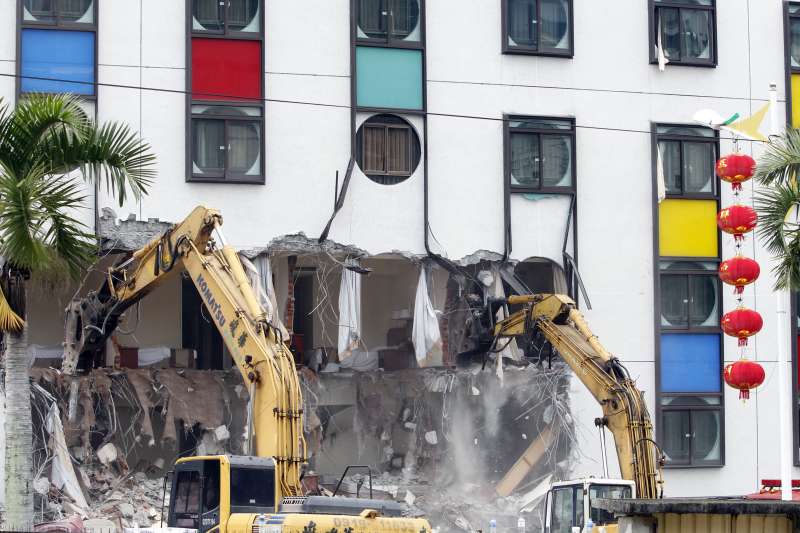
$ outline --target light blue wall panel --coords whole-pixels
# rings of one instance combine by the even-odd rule
[[[23,29],[21,39],[21,88],[23,92],[71,93],[87,95],[94,95],[95,67],[95,41],[93,32],[56,30],[52,29]],[[58,81],[25,78],[24,76],[43,78],[51,78]]]
[[[719,392],[721,384],[720,347],[720,338],[718,334],[661,334],[661,392],[665,393],[686,392]]]
[[[356,48],[357,94],[357,106],[402,109],[422,109],[423,102],[422,79],[422,52],[418,50],[398,49],[362,46]]]

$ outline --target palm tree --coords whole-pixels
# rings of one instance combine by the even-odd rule
[[[797,180],[800,169],[800,129],[787,128],[784,134],[772,138],[758,161],[754,175],[755,179],[763,186],[755,195],[755,206],[759,214],[758,233],[764,242],[769,252],[778,260],[773,270],[776,279],[775,289],[800,290],[800,227],[796,218],[797,209],[800,204],[800,187]]]
[[[143,195],[153,176],[154,155],[127,126],[113,122],[97,127],[80,106],[80,101],[71,95],[27,95],[14,109],[0,101],[0,326],[5,342],[3,365],[5,372],[6,428],[5,514],[1,530],[30,530],[33,516],[32,473],[32,431],[27,349],[27,326],[25,320],[26,285],[32,274],[41,274],[49,271],[64,272],[75,278],[90,263],[95,253],[95,239],[86,225],[76,218],[86,204],[85,182],[103,187],[122,204],[131,193],[137,199]]]

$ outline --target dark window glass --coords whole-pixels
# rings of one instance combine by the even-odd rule
[[[539,134],[517,133],[512,133],[510,137],[511,141],[511,175],[512,185],[518,185],[537,188],[541,187],[540,180],[540,165]]]
[[[357,153],[357,160],[360,168],[369,178],[378,183],[389,185],[399,183],[411,176],[419,163],[420,155],[420,145],[416,133],[410,125],[402,118],[392,115],[378,115],[367,120],[358,130],[356,135]]]
[[[68,23],[81,23],[92,24],[94,20],[93,0],[23,0],[23,20],[32,22],[49,23],[63,22]]]
[[[632,492],[631,487],[619,485],[590,485],[589,492],[589,500],[590,516],[595,526],[600,526],[617,523],[614,513],[602,509],[594,508],[591,503],[596,499],[628,499],[632,497]]]
[[[233,467],[230,474],[231,490],[231,506],[238,507],[269,507],[274,505],[275,492],[274,469],[264,469]]]
[[[573,129],[569,121],[525,119],[513,119],[508,121],[509,133],[509,167],[511,186],[515,189],[526,189],[532,191],[544,188],[572,187],[573,179],[573,136],[563,131]]]
[[[261,133],[261,122],[231,121],[228,124],[228,169],[231,173],[249,175],[260,175]]]
[[[689,462],[690,452],[691,426],[691,419],[689,411],[665,411],[662,415],[663,426],[661,442],[662,449],[669,461],[677,463],[684,463]]]
[[[714,178],[715,156],[714,144],[705,142],[706,143],[684,142],[683,147],[684,152],[683,159],[683,173],[686,192],[712,192],[712,182]]]
[[[197,471],[178,471],[176,477],[175,499],[174,506],[174,526],[179,527],[196,529],[198,525],[198,520],[200,509],[201,493],[200,473]]]
[[[420,28],[420,0],[357,0],[358,38],[378,40],[400,40],[416,42],[421,41]]]
[[[719,321],[719,284],[716,272],[707,270],[704,264],[693,262],[674,262],[662,265],[661,284],[661,324],[665,327],[687,328],[702,327],[718,327]],[[682,272],[673,274],[669,272]]]
[[[688,312],[689,308],[688,285],[688,276],[679,276],[661,275],[661,306],[662,326],[688,327]]]
[[[194,174],[211,174],[218,175],[224,173],[225,163],[225,122],[221,120],[194,119],[192,123],[193,127],[193,154]]]
[[[662,448],[669,462],[677,464],[718,464],[721,460],[721,414],[719,397],[681,396],[662,398]]]
[[[660,141],[658,145],[661,157],[661,163],[663,166],[663,172],[665,180],[666,192],[674,194],[680,194],[682,189],[681,185],[682,179],[682,174],[680,149],[680,142],[676,141]]]
[[[705,1],[687,0],[680,7],[668,6],[662,6],[657,1],[654,13],[655,20],[656,36],[655,48],[661,45],[664,54],[670,62],[679,63],[712,64],[715,59],[713,46],[714,18],[714,9],[711,0]],[[657,49],[653,57],[657,58]]]
[[[259,8],[260,4],[260,0],[230,0],[228,4],[227,23],[229,30],[233,31],[256,32],[260,31]]]
[[[571,0],[506,0],[506,40],[508,47],[512,49],[516,48],[534,51],[559,50],[568,51],[570,47],[570,18]]]
[[[219,461],[213,460],[204,461],[203,486],[203,512],[219,508],[220,503],[220,466]]]
[[[224,31],[224,3],[217,0],[193,0],[193,30],[210,31]]]
[[[792,68],[800,68],[800,18],[792,17],[790,20],[790,59]]]

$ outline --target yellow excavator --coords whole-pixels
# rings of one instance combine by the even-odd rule
[[[617,531],[615,518],[607,512],[591,507],[595,498],[660,498],[663,493],[663,471],[664,456],[653,437],[653,427],[644,398],[622,363],[602,346],[571,298],[556,294],[527,294],[487,300],[486,312],[482,314],[484,347],[492,347],[513,338],[521,341],[526,355],[539,354],[546,344],[558,353],[601,406],[603,415],[594,421],[603,434],[606,427],[613,435],[622,479],[609,479],[604,441],[601,437],[604,471],[604,477],[557,482],[552,484],[546,498],[544,533],[571,533],[575,531],[604,531],[611,533]],[[502,306],[512,310],[505,319],[495,321],[496,311]]]
[[[171,277],[184,272],[191,278],[222,337],[250,393],[248,408],[250,455],[240,456],[204,456],[180,458],[175,464],[170,493],[167,527],[193,530],[199,533],[359,533],[363,532],[422,533],[431,532],[427,520],[402,518],[400,505],[391,501],[304,495],[300,477],[307,458],[303,430],[303,404],[294,359],[281,333],[257,299],[236,251],[225,240],[221,232],[222,216],[217,210],[199,206],[188,217],[108,269],[102,285],[79,300],[71,302],[67,310],[64,371],[70,375],[83,368],[97,366],[107,341],[125,311]]]

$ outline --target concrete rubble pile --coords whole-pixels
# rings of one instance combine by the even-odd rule
[[[151,369],[127,370],[96,369],[84,376],[70,377],[54,369],[32,368],[33,397],[36,509],[38,521],[56,520],[72,516],[110,519],[120,527],[158,525],[161,520],[164,476],[178,456],[187,453],[242,453],[246,396],[237,372],[202,371],[173,369]],[[70,396],[78,399],[70,405]]]
[[[487,530],[490,519],[497,519],[498,528],[515,528],[519,517],[524,516],[533,528],[540,522],[540,502],[551,480],[568,478],[568,460],[573,459],[575,431],[568,405],[569,369],[561,362],[554,362],[551,368],[534,365],[507,368],[501,382],[493,371],[474,368],[453,370],[435,369],[345,375],[303,374],[311,464],[327,486],[334,486],[338,476],[347,464],[369,465],[373,470],[373,496],[405,503],[409,516],[425,516],[442,531]],[[367,471],[350,471],[338,492],[363,497],[370,493]]]

